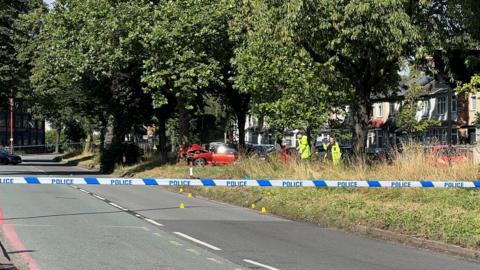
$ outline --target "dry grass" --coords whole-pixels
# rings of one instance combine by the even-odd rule
[[[430,154],[425,154],[422,148],[413,145],[400,154],[396,154],[394,162],[379,162],[369,166],[342,166],[334,167],[327,163],[323,163],[318,160],[304,161],[292,159],[287,165],[274,156],[268,161],[249,158],[240,158],[235,164],[226,166],[214,166],[198,167],[194,169],[195,176],[200,177],[221,178],[225,179],[242,178],[246,176],[252,179],[259,179],[263,178],[272,179],[324,179],[357,180],[375,179],[380,180],[438,180],[476,180],[479,176],[478,166],[467,160],[456,162],[450,167],[440,164],[435,157]],[[151,177],[188,177],[188,167],[184,164],[159,166],[161,165],[155,159],[129,167],[121,167],[116,171],[123,175],[139,175]]]
[[[98,152],[90,153],[92,152],[80,152],[76,154],[78,155],[69,155],[71,154],[64,155],[63,161],[70,165],[75,166],[77,166],[89,169],[99,169],[100,167],[100,158]]]

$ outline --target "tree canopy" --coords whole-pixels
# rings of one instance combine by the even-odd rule
[[[287,129],[304,129],[313,136],[338,110],[351,115],[348,120],[353,136],[352,141],[357,159],[363,161],[372,107],[372,96],[390,92],[397,87],[400,79],[399,72],[405,63],[414,64],[419,68],[426,67],[426,55],[441,54],[451,71],[451,79],[471,88],[478,84],[474,69],[465,77],[456,76],[464,72],[452,64],[457,49],[466,51],[476,47],[480,37],[477,0],[426,0],[418,1],[396,0],[366,0],[354,1],[332,0],[169,0],[161,1],[129,0],[115,1],[105,0],[91,1],[57,0],[49,10],[40,0],[1,2],[0,38],[2,49],[0,56],[0,89],[3,96],[13,88],[18,89],[36,116],[60,126],[73,121],[91,129],[100,130],[104,137],[106,130],[113,130],[113,144],[123,144],[127,134],[141,134],[145,125],[156,124],[160,133],[160,150],[165,153],[167,123],[173,123],[180,141],[193,142],[194,122],[203,112],[209,98],[215,97],[233,113],[239,131],[238,144],[245,145],[244,128],[247,112],[267,120],[270,129],[280,133]],[[470,55],[462,64],[470,66],[478,59]],[[417,109],[412,105],[406,119]]]

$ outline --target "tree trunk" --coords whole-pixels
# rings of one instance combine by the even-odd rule
[[[239,150],[243,151],[244,149],[245,151],[245,128],[246,116],[246,112],[244,111],[240,112],[237,112],[237,122],[238,130],[239,142],[238,140],[239,146]]]
[[[313,153],[312,149],[313,147],[314,141],[315,143],[316,138],[313,138],[312,132],[313,130],[311,125],[308,125],[306,129],[306,134],[307,138],[308,146],[310,149],[310,153]]]
[[[57,128],[56,130],[56,134],[55,149],[55,153],[58,154],[60,149],[59,150],[60,140],[61,132],[61,128]]]
[[[162,162],[167,162],[168,157],[167,154],[168,153],[167,148],[166,126],[166,121],[163,117],[159,117],[158,120],[158,127],[157,132],[159,137],[159,141],[158,150]]]
[[[179,143],[181,144],[185,144],[187,147],[190,143],[190,116],[188,111],[186,108],[187,104],[186,104],[184,99],[179,98],[178,101],[178,106],[177,106],[179,114]]]
[[[100,126],[100,130],[99,141],[100,141],[99,148],[100,153],[102,153],[104,151],[105,147],[105,143],[106,129],[106,125],[102,124],[101,128]]]
[[[92,140],[93,136],[91,132],[88,132],[87,137],[85,141],[84,150],[82,151],[87,153],[89,152],[92,152]]]
[[[365,164],[365,153],[367,140],[368,130],[368,124],[370,116],[371,109],[371,105],[369,99],[367,91],[361,89],[357,89],[356,94],[357,99],[353,103],[351,106],[352,112],[353,123],[352,130],[352,142],[354,158],[357,163],[361,164]]]

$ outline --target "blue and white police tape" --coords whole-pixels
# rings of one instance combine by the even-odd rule
[[[51,177],[38,177],[34,176],[26,177],[16,177],[0,176],[0,184],[41,184],[64,185],[133,185],[156,186],[199,186],[210,187],[214,186],[233,187],[307,187],[330,188],[338,187],[349,188],[363,187],[366,188],[480,188],[480,181],[429,181],[425,180],[417,181],[404,181],[352,180],[271,180],[264,179],[252,180],[231,180],[211,179],[207,178],[201,179],[165,179],[143,178],[97,178],[93,177],[77,178]]]

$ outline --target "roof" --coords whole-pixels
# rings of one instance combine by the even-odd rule
[[[447,82],[435,80],[433,77],[423,74],[420,77],[416,78],[414,82],[423,87],[423,90],[420,94],[421,97],[426,97],[440,95],[446,93],[452,89]],[[391,100],[396,100],[403,99],[407,93],[409,86],[409,78],[403,76],[397,88],[390,90],[385,93],[380,93],[372,96],[372,101]]]

